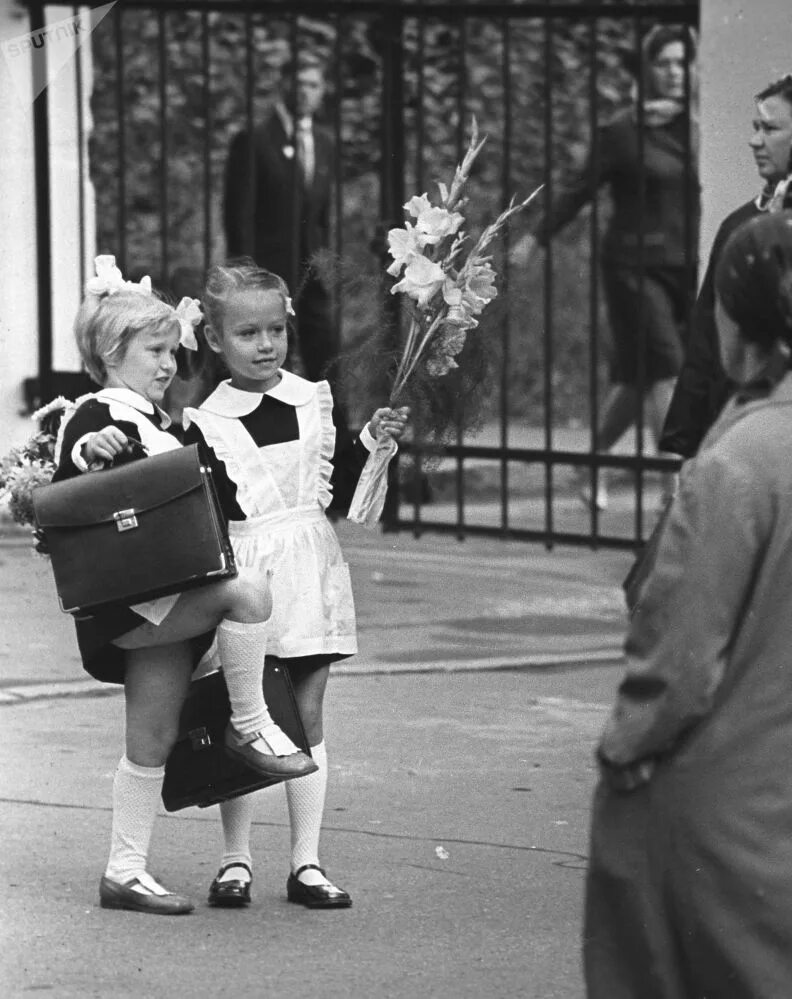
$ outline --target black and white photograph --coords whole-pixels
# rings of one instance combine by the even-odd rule
[[[0,996],[71,999],[784,999],[792,997],[792,406],[792,7],[780,0],[0,0],[0,291],[0,358]]]

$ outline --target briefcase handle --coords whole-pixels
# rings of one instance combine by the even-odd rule
[[[127,447],[122,451],[111,461],[107,464],[101,459],[89,466],[89,471],[94,471],[105,470],[116,467],[116,459],[127,453],[127,451],[131,452],[135,447],[139,448],[142,453],[142,457],[148,457],[150,453],[147,447],[137,438],[127,435],[127,445],[132,447]]]
[[[141,457],[148,457],[150,453],[147,447],[138,439],[131,436],[127,436],[127,443],[130,453],[137,447],[142,453]],[[124,450],[106,466],[100,466],[107,469],[116,467],[116,459],[127,452],[127,448]]]
[[[142,452],[144,456],[149,456],[149,451],[147,447],[138,439],[131,436],[127,436],[127,441],[128,445],[139,448]]]

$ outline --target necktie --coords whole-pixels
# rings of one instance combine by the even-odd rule
[[[314,145],[311,118],[301,118],[297,124],[297,146],[299,161],[303,176],[306,185],[310,185],[313,179],[315,167]]]

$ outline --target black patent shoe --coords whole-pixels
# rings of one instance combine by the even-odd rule
[[[325,870],[313,864],[305,864],[294,873],[289,875],[287,882],[287,901],[303,905],[309,908],[346,908],[352,905],[351,897],[347,892],[331,884],[309,885],[302,883],[299,879],[299,874],[308,869],[315,869],[325,876]]]
[[[251,901],[251,894],[252,872],[247,864],[240,862],[234,862],[223,867],[219,870],[209,889],[208,902],[209,906],[234,908],[249,905]],[[245,881],[236,879],[221,881],[220,879],[226,871],[235,867],[243,868],[250,874],[251,880]]]
[[[188,898],[173,893],[157,894],[150,891],[150,886],[145,880],[136,878],[125,885],[102,876],[99,889],[100,907],[108,909],[117,909],[164,915],[176,915],[187,914],[193,911],[195,905]],[[139,884],[146,888],[146,893],[135,890],[134,886]]]

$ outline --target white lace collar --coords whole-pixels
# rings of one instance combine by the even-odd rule
[[[305,405],[313,399],[316,393],[316,384],[284,370],[280,369],[281,381],[265,393],[246,391],[233,387],[229,380],[221,382],[212,394],[202,403],[200,408],[218,415],[233,418],[238,418],[252,413],[259,405],[264,395],[295,407]]]
[[[159,418],[162,428],[166,430],[171,424],[171,419],[166,412],[133,390],[122,387],[107,387],[100,390],[94,397],[102,401],[119,402],[149,416],[156,414]]]

